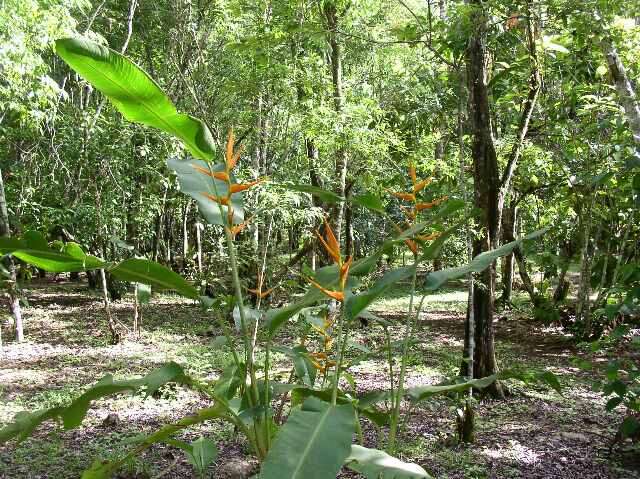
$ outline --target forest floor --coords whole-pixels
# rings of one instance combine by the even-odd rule
[[[497,324],[497,354],[501,368],[519,367],[552,370],[564,386],[563,396],[544,386],[509,382],[510,396],[504,401],[481,400],[477,407],[477,442],[469,447],[454,444],[456,400],[437,397],[414,408],[401,439],[401,458],[419,463],[436,478],[640,478],[639,458],[617,450],[609,457],[607,448],[621,419],[620,412],[605,413],[604,400],[590,389],[594,374],[577,369],[573,360],[578,353],[570,338],[560,330],[527,321],[525,312],[500,315]],[[108,373],[119,379],[141,375],[171,359],[199,377],[214,378],[231,359],[228,351],[211,347],[212,338],[219,333],[212,328],[210,316],[193,303],[170,296],[156,296],[144,309],[142,338],[130,336],[117,346],[108,345],[104,314],[99,296],[82,284],[43,283],[29,286],[29,306],[24,311],[28,341],[21,344],[6,341],[0,359],[0,426],[10,421],[17,411],[52,407],[77,397],[85,387]],[[76,478],[96,458],[112,458],[125,451],[127,441],[208,403],[190,391],[165,387],[160,398],[125,396],[96,402],[81,428],[65,432],[50,424],[39,428],[33,437],[17,446],[12,443],[0,448],[0,477],[5,479]],[[463,332],[463,310],[466,297],[463,291],[449,290],[428,297],[419,324],[419,335],[411,353],[409,385],[433,384],[456,374],[460,363]],[[159,444],[129,466],[120,478],[195,478],[192,468],[177,449]],[[229,465],[247,456],[246,447],[226,425],[206,424],[183,435],[191,440],[204,433],[216,441],[221,451],[217,463],[211,467],[211,478],[233,477]],[[393,333],[400,335],[402,313],[408,301],[407,290],[399,288],[378,302],[372,310],[393,323]],[[383,388],[383,357],[359,364],[353,372],[360,390]],[[131,297],[113,304],[113,312],[122,324],[131,324],[132,312]],[[371,347],[384,340],[379,328],[358,329],[356,340]],[[285,331],[280,340],[291,345],[295,334]],[[372,441],[373,429],[365,426],[365,438]],[[109,413],[117,414],[117,420],[104,422]],[[2,334],[5,341],[9,332],[6,324]]]

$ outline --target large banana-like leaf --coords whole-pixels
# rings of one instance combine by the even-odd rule
[[[191,116],[177,112],[176,108],[168,97],[151,77],[140,67],[118,52],[83,38],[66,38],[57,40],[55,46],[56,52],[68,65],[107,97],[126,119],[160,129],[180,139],[193,156],[203,159],[213,159],[215,148],[210,131],[202,121]]]
[[[10,252],[13,256],[27,263],[49,272],[57,273],[66,272],[77,272],[106,267],[106,263],[92,256],[84,254],[81,256],[76,250],[74,255],[71,255],[66,252],[60,252],[50,249],[46,250],[38,249],[22,249]]]
[[[190,380],[184,373],[182,367],[175,363],[171,362],[153,371],[143,378],[124,381],[114,381],[112,376],[108,375],[76,399],[68,406],[60,406],[45,410],[40,410],[32,413],[22,412],[16,414],[14,421],[0,430],[0,445],[14,437],[21,441],[28,437],[33,431],[37,427],[42,423],[49,420],[61,420],[66,429],[76,428],[81,424],[93,400],[127,391],[135,391],[145,386],[147,396],[151,395],[164,384],[171,382],[189,384]]]
[[[436,271],[428,274],[425,281],[426,289],[433,290],[437,289],[449,280],[458,278],[466,275],[471,272],[481,272],[487,268],[498,258],[508,255],[521,245],[524,241],[536,239],[546,232],[549,228],[545,228],[534,232],[518,240],[506,244],[496,249],[484,252],[477,256],[469,263],[463,266]]]
[[[301,408],[293,411],[278,433],[261,469],[260,479],[334,479],[350,453],[352,438],[355,428],[355,418],[352,406],[348,404],[334,406],[313,397],[306,400]]]
[[[345,463],[347,467],[363,475],[368,479],[409,479],[432,478],[423,468],[416,464],[404,462],[380,450],[367,448],[357,445],[352,445],[351,452]]]
[[[176,173],[180,186],[181,191],[195,199],[202,214],[209,224],[227,225],[227,207],[233,208],[233,222],[237,224],[243,222],[244,216],[242,194],[238,193],[232,194],[230,204],[222,206],[224,217],[220,213],[220,205],[210,197],[225,197],[228,192],[228,186],[226,182],[214,178],[210,175],[225,171],[225,166],[221,164],[211,165],[199,160],[183,160],[172,158],[167,161],[167,166]]]
[[[414,402],[418,402],[440,394],[447,394],[455,392],[461,392],[469,389],[470,388],[482,389],[490,385],[496,381],[498,375],[492,375],[487,377],[451,384],[419,386],[417,387],[411,388],[406,391],[410,398]]]
[[[196,299],[199,297],[198,291],[187,281],[181,276],[169,269],[155,262],[148,260],[135,258],[124,260],[108,270],[117,277],[128,282],[150,285],[162,290],[173,290],[186,297]]]

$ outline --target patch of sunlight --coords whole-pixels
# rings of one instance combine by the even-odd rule
[[[426,294],[423,304],[423,311],[428,312],[431,310],[440,310],[460,312],[466,308],[467,294],[466,290],[457,290],[453,291],[445,291],[432,293],[417,291],[414,300],[414,307],[419,303],[422,294]],[[389,293],[375,302],[370,309],[374,310],[390,312],[403,312],[408,310],[411,296],[410,291],[406,288],[393,290]]]
[[[480,452],[483,455],[495,460],[502,459],[507,459],[529,465],[536,464],[540,458],[540,454],[529,448],[524,446],[517,440],[509,440],[507,445],[503,446],[498,445],[498,447],[496,448],[483,447]]]

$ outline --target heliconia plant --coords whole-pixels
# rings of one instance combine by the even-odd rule
[[[281,308],[264,311],[247,307],[238,271],[235,237],[247,224],[241,194],[266,180],[238,184],[233,173],[242,153],[230,131],[221,163],[214,163],[219,154],[205,122],[180,112],[148,74],[124,56],[108,48],[85,39],[71,38],[56,41],[56,52],[74,70],[105,95],[127,119],[160,129],[181,140],[190,157],[169,159],[167,166],[176,173],[181,191],[197,201],[200,212],[209,223],[223,226],[235,296],[238,331],[237,335],[217,316],[226,344],[231,349],[232,361],[216,381],[206,381],[187,376],[181,366],[171,362],[140,379],[118,382],[106,376],[69,405],[17,415],[13,423],[0,430],[0,444],[11,439],[24,440],[44,421],[60,421],[66,430],[80,426],[93,400],[144,388],[148,395],[170,381],[194,390],[211,400],[211,405],[164,427],[138,441],[125,456],[110,462],[97,461],[82,475],[83,479],[109,478],[121,465],[159,441],[183,449],[194,466],[201,472],[218,456],[214,444],[204,437],[189,445],[173,437],[188,427],[215,419],[229,422],[243,434],[261,464],[260,479],[333,479],[343,465],[370,478],[430,478],[422,467],[391,457],[396,448],[402,401],[418,402],[436,395],[489,386],[497,377],[406,389],[404,383],[408,365],[407,357],[424,300],[416,301],[419,264],[437,257],[445,241],[457,226],[442,229],[441,222],[464,206],[460,200],[443,198],[428,201],[422,197],[432,178],[418,180],[414,166],[408,167],[411,191],[390,193],[410,206],[405,207],[406,225],[397,225],[397,235],[383,242],[371,256],[358,259],[344,256],[328,219],[316,236],[333,262],[305,278],[310,286],[303,298]],[[403,333],[399,372],[394,371],[392,353],[388,350],[390,389],[362,395],[345,393],[341,379],[348,373],[350,337],[357,318],[373,316],[366,309],[395,283],[411,278],[412,290]],[[172,290],[184,296],[209,304],[187,280],[155,262],[133,258],[113,264],[85,254],[77,244],[67,243],[60,251],[50,248],[41,236],[37,242],[0,238],[0,252],[49,271],[83,271],[103,268],[124,280]],[[425,288],[432,291],[451,279],[488,267],[496,258],[510,253],[525,240],[537,238],[543,232],[538,232],[477,257],[468,265],[427,274]],[[358,279],[371,273],[384,252],[396,245],[406,245],[414,257],[413,265],[389,270],[365,290]],[[320,350],[310,351],[305,344],[275,345],[277,332],[291,321],[305,317],[320,340]],[[364,447],[360,416],[366,417],[380,427],[390,426],[386,452]],[[270,379],[270,352],[281,352],[293,362],[292,380],[285,384]],[[353,197],[350,201],[385,215],[381,200],[369,193]],[[306,185],[287,185],[291,189],[317,195],[327,202],[346,201],[333,193]],[[291,406],[288,418],[281,424],[282,408],[275,414],[274,405],[288,400]],[[260,300],[269,294],[261,278],[252,293]],[[265,362],[258,365],[255,352],[262,345]],[[423,213],[434,211],[429,221],[420,221]],[[337,308],[319,308],[326,301],[334,302]],[[379,404],[391,404],[386,411]],[[360,444],[352,444],[355,434]]]

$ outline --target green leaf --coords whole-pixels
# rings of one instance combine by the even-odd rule
[[[33,413],[21,412],[14,417],[14,421],[0,430],[0,444],[16,437],[18,441],[22,441],[32,433],[35,428],[45,421],[62,419],[65,429],[76,428],[81,424],[93,400],[127,391],[135,391],[145,386],[147,395],[151,395],[160,387],[169,382],[176,382],[182,384],[189,384],[190,380],[184,373],[182,367],[175,363],[171,362],[153,371],[143,378],[124,381],[114,381],[111,375],[106,376],[94,386],[90,388],[67,407],[58,406],[50,409],[37,411]]]
[[[286,423],[281,427],[269,452],[262,466],[260,479],[322,479],[335,478],[350,453],[352,437],[355,429],[355,420],[354,411],[351,404],[331,405],[313,397],[306,400],[300,409],[295,409],[290,415]]]
[[[95,460],[92,464],[90,468],[85,470],[82,475],[80,479],[112,479],[113,467],[110,462],[104,462],[100,460]]]
[[[272,349],[289,357],[293,362],[296,375],[306,386],[313,387],[315,380],[317,371],[311,362],[308,357],[308,352],[304,346],[297,346],[293,348],[290,348],[282,346],[274,346]]]
[[[270,337],[273,336],[282,325],[288,320],[297,314],[303,309],[314,304],[325,296],[317,288],[310,288],[300,300],[282,308],[272,309],[268,310],[265,316],[265,320]]]
[[[606,409],[609,413],[610,412],[616,408],[616,407],[622,403],[623,399],[620,397],[614,397],[610,399],[609,399],[606,404]]]
[[[333,203],[340,202],[344,200],[344,198],[331,191],[320,188],[315,186],[303,184],[280,184],[279,186],[289,190],[307,193],[311,194],[317,197],[322,201],[326,203]]]
[[[155,262],[144,259],[132,258],[124,261],[116,265],[109,270],[113,275],[124,281],[135,283],[143,283],[162,290],[173,290],[186,297],[194,299],[198,299],[199,295],[198,291],[188,282],[181,276],[167,268]]]
[[[375,195],[369,192],[363,194],[355,196],[349,199],[353,203],[368,209],[376,212],[385,213],[384,205],[381,199]]]
[[[635,417],[631,416],[627,416],[623,421],[620,427],[620,431],[623,437],[633,437],[640,429],[640,423]]]
[[[10,253],[15,257],[27,263],[49,272],[59,273],[62,272],[76,272],[102,268],[108,265],[97,258],[85,254],[81,257],[77,256],[72,256],[66,253],[52,250],[21,249]]]
[[[206,471],[207,467],[215,461],[218,455],[218,450],[216,444],[210,439],[201,437],[191,444],[191,452],[186,454],[189,460],[196,470],[202,474]]]
[[[72,68],[108,98],[127,120],[140,123],[157,128],[168,133],[181,140],[193,156],[203,159],[212,159],[216,150],[209,130],[203,122],[191,116],[178,113],[172,102],[151,77],[142,69],[126,57],[111,49],[82,38],[57,39],[55,46],[56,53]]]
[[[439,394],[446,394],[456,392],[461,392],[473,387],[473,388],[482,389],[492,384],[497,379],[497,375],[488,376],[488,377],[447,385],[432,385],[415,387],[407,390],[407,393],[413,402],[418,402]]]
[[[49,249],[48,243],[46,239],[40,232],[32,230],[28,230],[23,235],[23,239],[26,243],[26,249],[43,250],[45,251]]]
[[[382,276],[379,280],[375,282],[373,286],[364,292],[351,296],[347,299],[345,305],[347,317],[351,319],[356,317],[376,299],[392,286],[401,281],[412,276],[415,270],[415,266],[410,266],[399,268],[389,271]]]
[[[216,197],[225,197],[229,191],[227,183],[213,178],[203,172],[210,171],[215,173],[225,171],[225,166],[221,164],[211,165],[202,161],[192,159],[188,160],[183,160],[176,158],[172,158],[167,161],[167,166],[176,173],[180,186],[181,191],[195,199],[201,213],[209,224],[227,225],[228,206],[222,206],[223,217],[220,212],[220,205],[206,196],[207,194]],[[231,207],[233,211],[233,221],[236,225],[244,221],[244,215],[242,194],[236,193],[231,196]]]
[[[423,468],[416,464],[408,463],[402,461],[380,450],[367,448],[357,445],[352,445],[351,449],[351,453],[345,462],[345,466],[363,475],[368,479],[410,479],[429,478],[431,477]]]
[[[449,280],[455,279],[466,275],[471,272],[481,272],[491,265],[498,258],[508,255],[521,245],[525,241],[537,238],[549,230],[546,228],[534,232],[518,240],[506,244],[496,249],[481,253],[477,256],[468,265],[446,269],[429,273],[426,278],[425,285],[428,290],[433,290],[437,289]]]
[[[0,237],[0,254],[8,254],[16,250],[20,249],[24,249],[27,247],[25,241],[21,239],[12,237]]]

